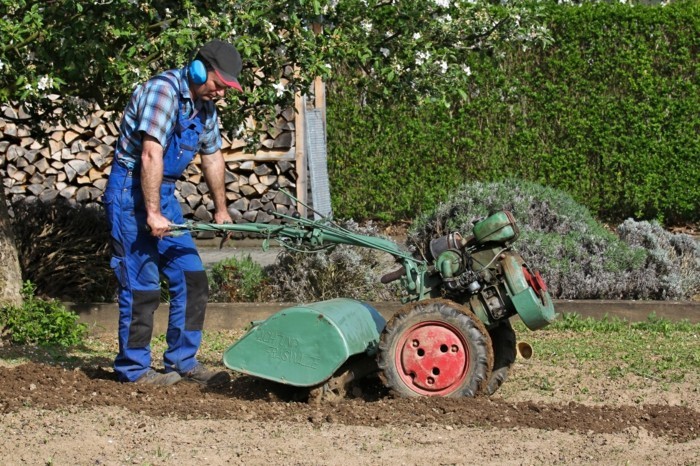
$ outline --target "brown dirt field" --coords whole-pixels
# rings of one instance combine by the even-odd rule
[[[117,383],[106,357],[75,363],[13,363],[0,352],[0,464],[84,465],[253,464],[340,464],[344,465],[385,464],[642,464],[688,465],[700,463],[700,378],[697,373],[670,385],[631,376],[616,381],[586,377],[586,368],[558,368],[536,359],[516,362],[512,376],[494,397],[469,399],[420,398],[393,398],[375,377],[363,381],[352,396],[333,402],[294,401],[299,393],[279,385],[237,374],[226,388],[208,390],[184,382],[166,389]],[[545,377],[557,380],[555,390],[527,389],[532,380]]]

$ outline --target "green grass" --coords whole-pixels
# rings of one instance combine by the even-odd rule
[[[116,335],[102,335],[102,336],[85,338],[82,344],[68,348],[56,346],[12,345],[0,345],[0,366],[12,366],[32,361],[34,362],[61,366],[70,369],[78,367],[111,367],[118,348],[117,344]],[[242,335],[243,331],[218,331],[216,332],[205,332],[198,357],[200,361],[208,365],[220,366],[224,351]],[[165,334],[156,334],[151,341],[153,364],[157,368],[161,363],[162,355],[166,348]]]
[[[85,338],[82,344],[73,347],[21,345],[0,345],[0,365],[16,365],[31,361],[44,364],[59,365],[66,368],[72,368],[84,366],[110,366],[116,353],[116,336],[111,338]]]
[[[583,319],[575,314],[568,314],[545,329],[537,332],[528,332],[522,323],[515,323],[516,332],[534,347],[539,359],[560,367],[585,365],[594,376],[616,379],[632,374],[659,382],[682,382],[688,373],[700,374],[700,324],[692,324],[686,321],[674,322],[652,316],[646,321],[631,323],[623,320],[610,318],[598,319]]]

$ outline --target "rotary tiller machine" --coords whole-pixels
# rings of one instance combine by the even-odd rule
[[[383,284],[399,280],[407,293],[403,307],[387,320],[368,302],[342,298],[294,306],[280,311],[263,321],[254,323],[244,336],[225,351],[223,358],[224,365],[237,372],[283,384],[310,389],[311,393],[343,396],[352,381],[376,372],[387,387],[400,396],[472,397],[480,393],[493,394],[504,381],[519,351],[510,318],[516,316],[531,330],[543,328],[556,317],[551,297],[540,274],[532,270],[512,245],[520,233],[510,212],[502,211],[476,222],[467,236],[456,232],[432,240],[426,251],[406,252],[390,240],[356,233],[343,228],[326,218],[312,220],[299,217],[285,217],[285,222],[279,225],[254,223],[236,224],[189,223],[171,226],[174,231],[208,231],[262,235],[264,250],[274,238],[283,246],[296,249],[317,250],[344,244],[375,249],[393,255],[400,268],[380,278]]]

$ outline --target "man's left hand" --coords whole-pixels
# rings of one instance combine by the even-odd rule
[[[227,211],[222,211],[220,212],[215,212],[214,217],[214,221],[218,224],[233,223],[232,219],[230,215]]]
[[[233,223],[231,218],[228,212],[223,212],[219,213],[215,213],[214,217],[216,224],[222,224]],[[223,236],[221,241],[219,245],[219,249],[222,249],[224,245],[228,240],[232,238],[233,232],[228,232]]]

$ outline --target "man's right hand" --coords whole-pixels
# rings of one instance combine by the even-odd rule
[[[153,236],[160,238],[171,235],[170,226],[171,222],[165,217],[161,213],[156,214],[154,213],[147,216],[147,224],[151,234]]]

